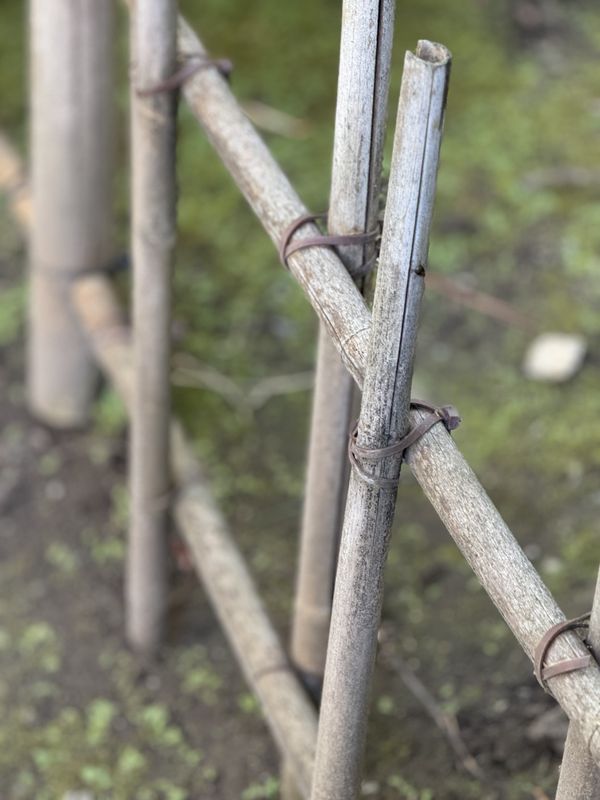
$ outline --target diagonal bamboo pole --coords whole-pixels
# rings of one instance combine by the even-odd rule
[[[132,11],[131,37],[132,61],[131,99],[132,151],[132,241],[133,263],[134,407],[131,421],[130,458],[131,518],[126,574],[126,624],[128,641],[136,650],[148,654],[155,652],[162,638],[167,597],[167,558],[166,543],[170,482],[168,461],[170,398],[169,358],[170,354],[170,281],[176,222],[175,173],[176,95],[169,91],[142,97],[140,90],[146,90],[171,76],[176,68],[176,5],[174,0],[137,0]]]
[[[590,755],[585,739],[576,724],[570,723],[568,730],[560,772],[556,796],[556,800],[600,800],[600,770]],[[594,597],[587,640],[591,647],[597,660],[600,656],[600,573],[599,571]]]
[[[410,396],[417,328],[424,279],[451,55],[443,46],[419,41],[416,55],[406,53],[383,232],[362,405],[357,432],[357,445],[371,449],[385,448],[408,432]],[[311,800],[351,800],[357,796],[360,780],[360,767],[365,743],[369,695],[383,595],[383,573],[395,508],[396,490],[370,484],[354,469],[351,473],[336,582],[316,754]],[[401,454],[362,467],[379,479],[396,479],[400,474]]]
[[[292,627],[291,650],[292,660],[315,697],[320,694],[325,664],[335,569],[347,484],[347,438],[353,402],[354,382],[343,364],[325,327],[319,326],[316,373],[296,591]],[[333,234],[346,234],[372,230],[376,227],[381,166],[386,117],[393,30],[395,0],[345,0],[343,9],[338,88],[328,229]],[[339,247],[344,262],[354,271],[373,256],[373,247]]]
[[[416,479],[465,558],[529,658],[533,661],[536,645],[551,626],[565,620],[564,614],[523,551],[449,434],[438,425],[433,428],[407,451],[407,461]],[[572,721],[577,723],[596,764],[600,763],[600,669],[593,663],[589,668],[549,679],[548,683],[556,699]],[[547,662],[583,656],[588,652],[578,635],[569,631],[557,638],[548,653]],[[414,425],[423,417],[419,411],[411,414]]]
[[[113,139],[112,54],[114,13],[113,0],[32,0],[30,5],[31,79],[31,148],[33,219],[30,240],[30,283],[27,352],[27,400],[33,414],[54,427],[77,427],[87,422],[97,382],[97,372],[92,355],[81,337],[69,303],[69,281],[83,271],[103,268],[112,255],[112,151]]]
[[[214,69],[204,69],[191,77],[184,85],[182,94],[253,210],[276,245],[291,222],[308,211],[246,115],[233,96],[226,80]],[[360,383],[360,364],[364,363],[370,318],[366,304],[339,258],[331,249],[311,248],[294,253],[288,260],[290,270],[308,295],[321,320],[334,340],[346,366]],[[179,60],[207,57],[206,51],[184,19],[179,17]],[[304,236],[320,233],[315,226],[307,225],[301,229]],[[342,342],[335,334],[340,324],[345,328]]]

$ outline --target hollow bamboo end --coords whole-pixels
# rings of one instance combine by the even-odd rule
[[[418,58],[431,64],[438,66],[443,66],[452,61],[452,53],[442,44],[425,40],[418,40],[417,47],[415,53]]]

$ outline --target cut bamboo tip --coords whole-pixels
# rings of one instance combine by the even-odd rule
[[[418,40],[415,56],[421,60],[436,66],[443,66],[452,61],[452,55],[448,48],[441,44],[427,40]]]

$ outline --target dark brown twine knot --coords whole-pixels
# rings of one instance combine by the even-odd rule
[[[546,655],[550,647],[557,637],[568,631],[589,627],[590,612],[578,617],[555,624],[548,629],[536,647],[534,653],[534,673],[540,685],[547,693],[552,694],[546,682],[548,679],[588,667],[592,662],[593,656],[589,654],[585,656],[568,658],[547,666],[544,665]],[[581,641],[589,648],[586,640]]]
[[[419,400],[411,400],[410,409],[429,411],[425,417],[400,440],[382,448],[368,448],[358,444],[357,440],[358,426],[358,420],[353,426],[349,436],[348,447],[348,457],[355,471],[365,483],[383,489],[394,490],[398,488],[399,478],[387,478],[375,476],[367,473],[359,462],[359,458],[363,460],[377,462],[392,456],[399,456],[403,459],[405,451],[436,424],[442,422],[449,433],[460,425],[461,418],[456,408],[450,405],[440,407],[436,407]]]
[[[233,63],[228,59],[221,58],[215,59],[200,55],[192,55],[187,57],[182,67],[169,77],[146,89],[138,89],[136,93],[138,97],[150,97],[162,93],[175,91],[181,88],[185,82],[198,72],[204,69],[211,68],[215,68],[224,78],[229,79],[230,75],[233,70]]]
[[[306,213],[295,220],[283,231],[278,251],[280,259],[285,268],[289,269],[287,261],[291,254],[305,248],[314,247],[332,247],[365,244],[376,241],[379,235],[379,229],[363,233],[341,234],[337,235],[331,234],[323,234],[307,237],[291,243],[292,236],[304,225],[319,220],[327,220],[327,213],[313,214]],[[364,263],[353,269],[347,269],[353,278],[364,277],[371,271],[377,261],[377,253],[376,253]]]

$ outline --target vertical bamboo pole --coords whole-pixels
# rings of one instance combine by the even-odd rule
[[[337,555],[348,479],[347,438],[354,403],[355,385],[324,326],[319,324],[316,368],[306,482],[291,639],[291,659],[314,699],[320,699],[325,666]],[[395,0],[345,0],[342,15],[339,69],[328,227],[330,233],[345,234],[372,230],[376,224],[387,107],[394,21]],[[354,270],[373,255],[373,247],[340,247],[344,263]],[[298,796],[290,769],[283,767],[281,793],[283,800],[295,800]]]
[[[450,55],[443,46],[419,41],[416,55],[406,53],[381,249],[357,443],[368,448],[383,448],[406,433],[409,423],[409,404],[418,317],[422,294],[449,71]],[[318,737],[312,800],[351,800],[357,796],[366,732],[369,693],[383,593],[383,572],[395,507],[396,491],[373,486],[352,470],[338,565]],[[362,468],[379,478],[394,479],[400,474],[400,460],[396,455],[378,463],[366,462]]]
[[[130,452],[131,516],[126,582],[127,634],[130,644],[141,652],[152,653],[160,643],[163,628],[167,589],[166,534],[168,521],[170,388],[169,383],[170,331],[170,278],[176,219],[175,152],[176,118],[176,96],[172,91],[141,96],[140,92],[151,88],[172,75],[176,66],[176,3],[172,0],[137,0],[132,10],[132,203],[132,246],[134,269],[133,302],[134,356],[134,403],[132,419]]]
[[[33,199],[33,221],[30,239],[30,282],[27,375],[28,404],[35,415],[47,423],[59,427],[77,426],[86,423],[96,383],[96,367],[69,303],[70,281],[84,271],[104,268],[111,254],[112,158],[112,83],[113,0],[30,0],[31,71],[31,168]]]
[[[556,800],[600,800],[600,769],[596,764],[589,751],[588,743],[576,724],[572,721],[569,726],[559,777]],[[600,573],[599,571],[595,592],[587,639],[593,651],[597,661],[600,657]]]
[[[320,694],[325,663],[337,552],[347,481],[346,450],[354,383],[343,364],[326,330],[320,325],[304,507],[291,642],[292,661],[315,696]],[[387,106],[395,0],[345,0],[343,8],[338,88],[328,229],[331,233],[345,234],[371,230],[376,224],[382,154]],[[344,262],[356,269],[372,255],[372,249],[354,246],[341,249]]]

